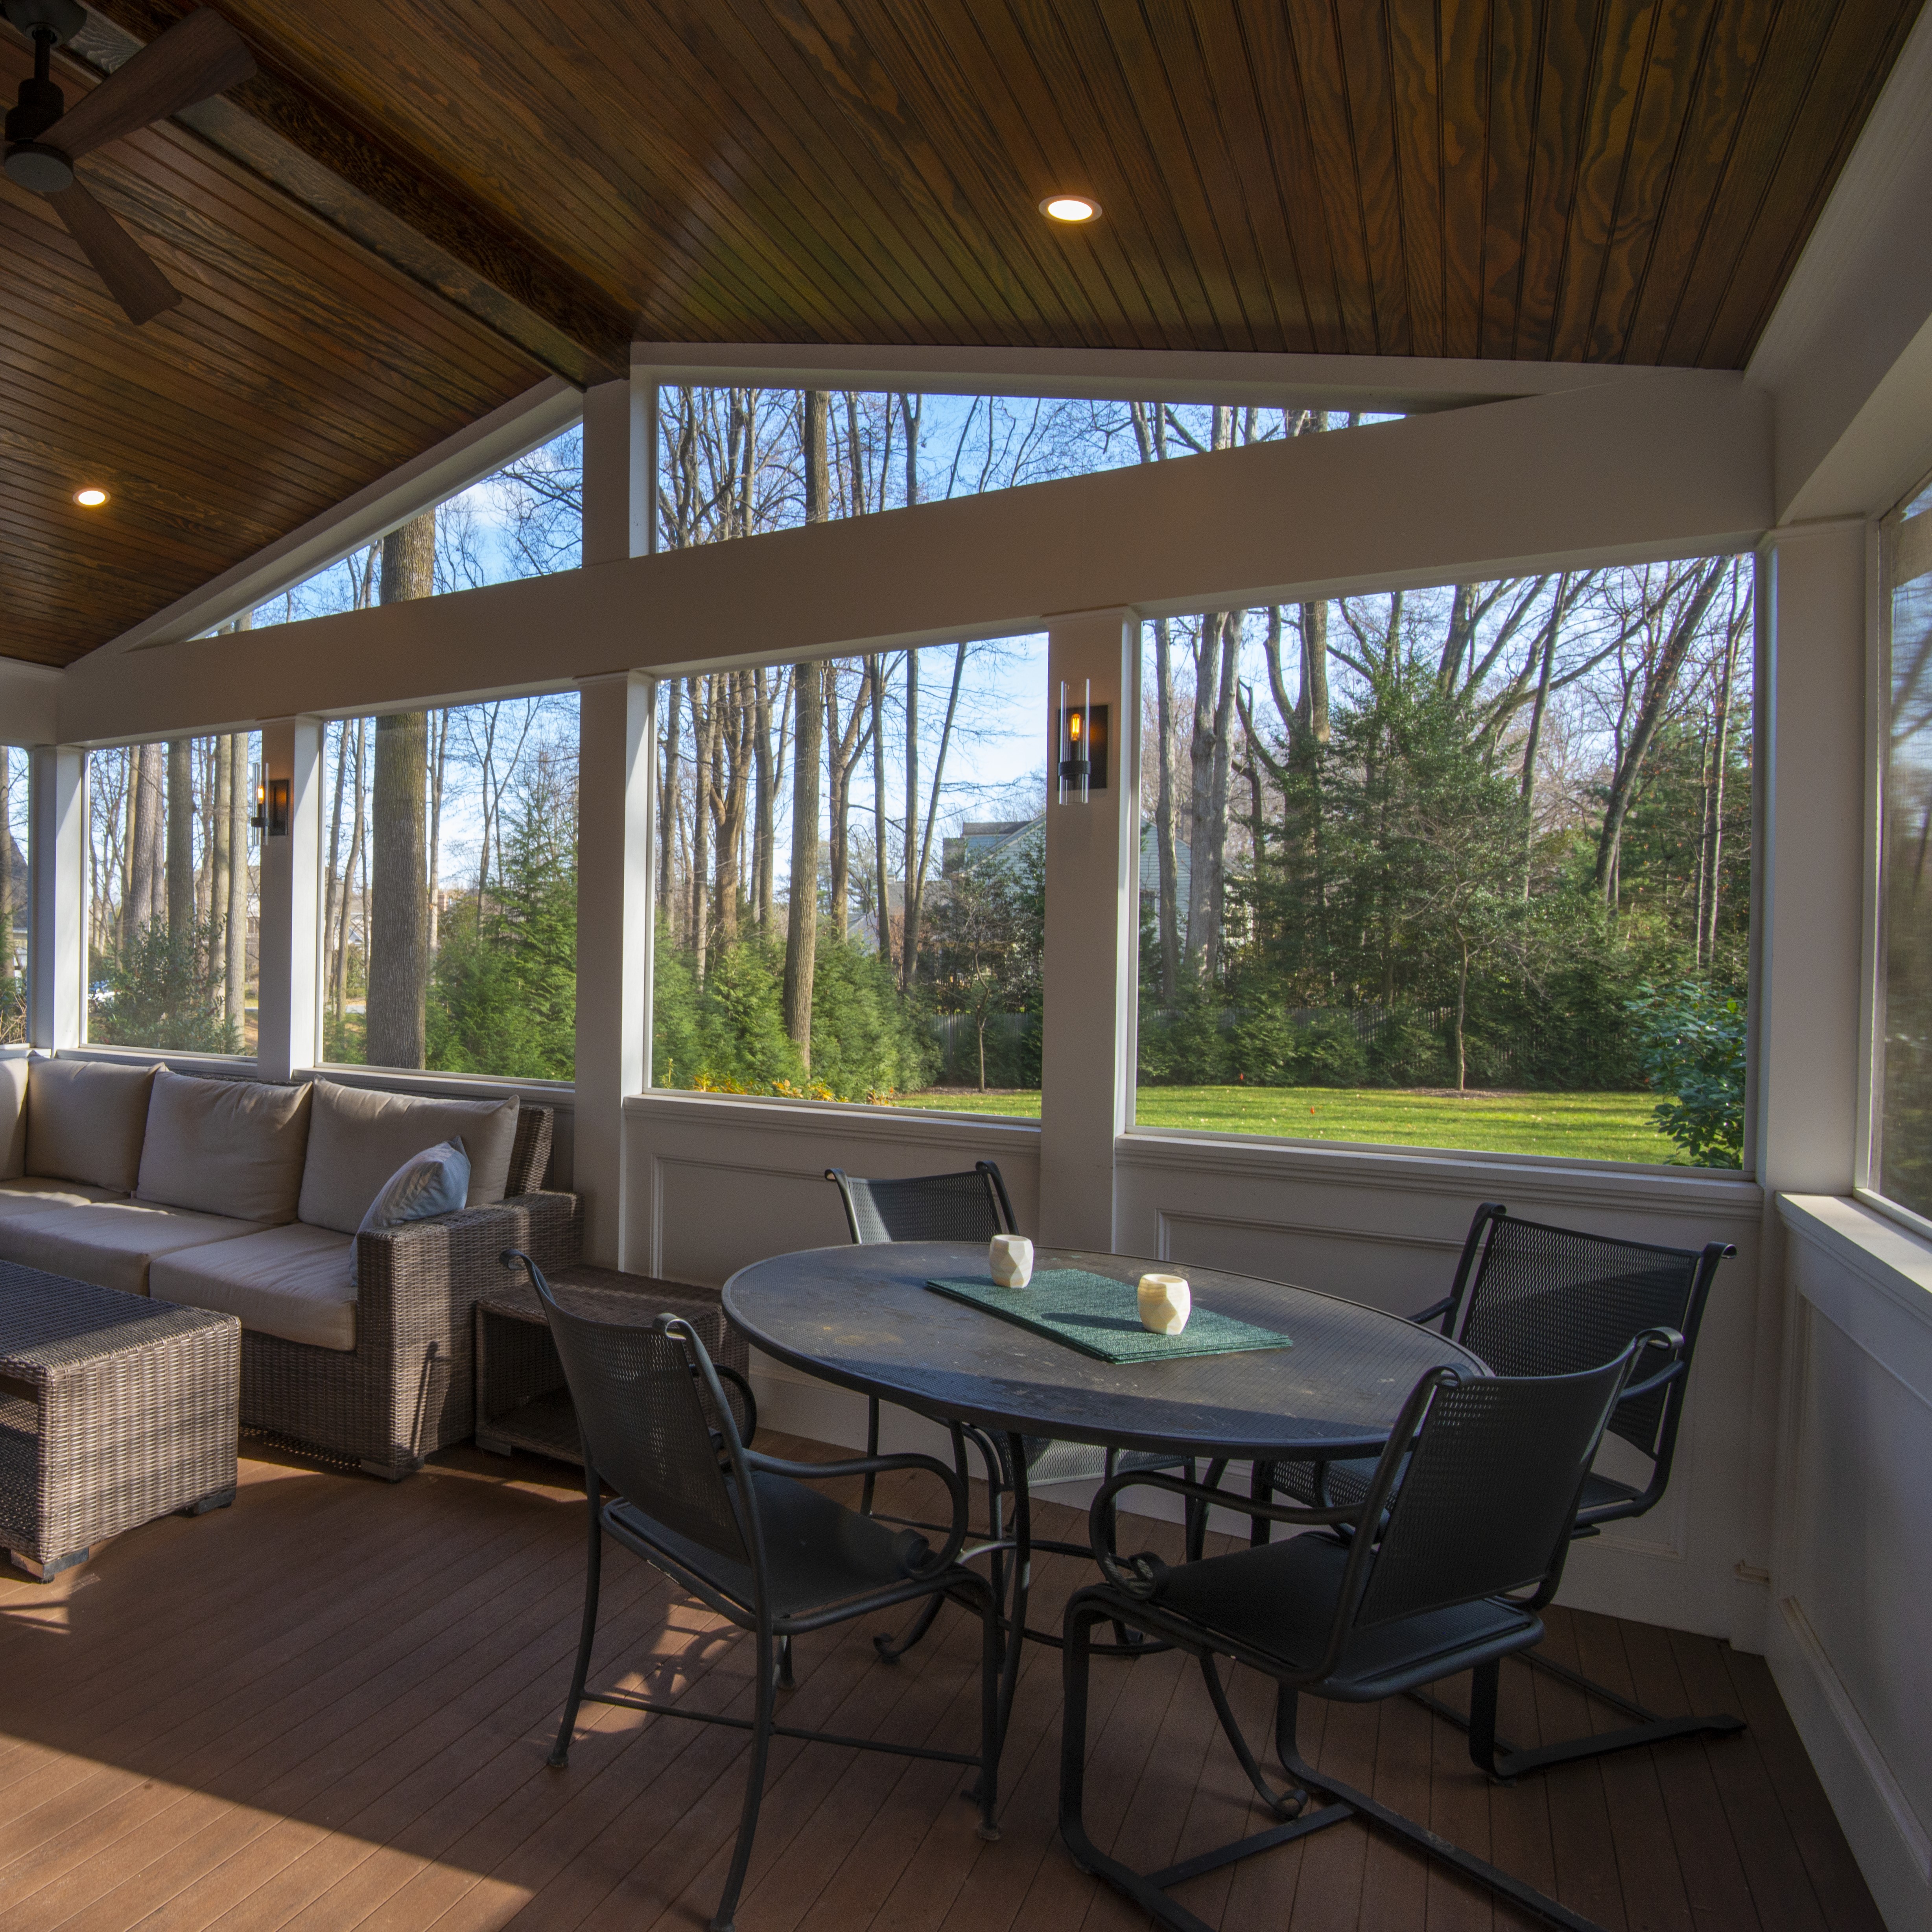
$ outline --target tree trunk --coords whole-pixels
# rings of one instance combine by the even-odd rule
[[[1618,902],[1617,877],[1622,830],[1644,758],[1661,722],[1685,656],[1713,598],[1728,560],[1719,558],[1706,566],[1694,593],[1672,626],[1658,659],[1649,674],[1629,739],[1615,766],[1600,834],[1594,877],[1595,886],[1613,908]]]
[[[366,967],[368,908],[366,895],[358,896],[358,881],[364,843],[364,789],[368,766],[368,719],[355,720],[355,750],[351,784],[352,815],[350,843],[340,888],[341,914],[338,921],[338,944],[334,976],[334,1004],[339,1020],[346,1014],[347,978],[348,928],[351,908],[357,909],[363,920]]]
[[[892,962],[889,900],[889,860],[885,796],[885,766],[883,712],[884,688],[884,659],[876,654],[866,660],[872,698],[874,860],[878,953],[890,973]]]
[[[224,924],[226,943],[224,965],[225,1011],[236,1031],[240,1052],[250,1051],[245,1034],[249,890],[248,832],[248,735],[240,732],[231,739],[231,767],[234,778],[230,799],[230,862]]]
[[[1221,977],[1226,914],[1225,895],[1234,702],[1236,692],[1242,613],[1230,613],[1224,618],[1219,690],[1214,725],[1215,739],[1208,802],[1210,826],[1208,852],[1210,869],[1210,922],[1202,956],[1206,978],[1210,985],[1218,984]]]
[[[428,722],[426,712],[386,715],[377,720],[371,812],[372,836],[368,980],[366,1019],[367,1058],[370,1064],[414,1069],[424,1066],[429,964],[425,811],[428,780]],[[384,605],[434,596],[436,518],[433,510],[387,535],[382,542],[381,596]]]
[[[934,777],[920,844],[916,870],[913,869],[909,851],[903,947],[905,969],[903,982],[909,987],[916,970],[924,888],[951,732],[954,724],[968,645],[963,642],[957,645],[951,685],[935,765]]]
[[[178,941],[192,933],[195,916],[195,886],[194,868],[194,796],[191,742],[184,739],[169,741],[166,748],[167,802],[166,818],[166,913],[170,940]]]
[[[1714,959],[1720,907],[1722,849],[1722,818],[1727,778],[1729,734],[1736,662],[1743,625],[1735,615],[1729,628],[1714,727],[1716,743],[1715,766],[1706,872],[1708,878],[1707,921],[1700,951],[1706,962]]]
[[[1160,619],[1155,624],[1157,692],[1158,778],[1156,821],[1158,865],[1157,926],[1160,954],[1161,991],[1163,1004],[1172,1007],[1178,998],[1180,948],[1175,798],[1175,750],[1173,709],[1171,627],[1169,620]]]
[[[230,874],[232,862],[231,844],[232,802],[234,784],[234,743],[232,736],[224,734],[216,738],[213,748],[213,782],[209,789],[206,836],[206,886],[205,917],[208,933],[208,969],[211,980],[219,980],[222,995],[218,1010],[224,1022],[236,1019],[228,1006],[225,968]]]
[[[908,648],[905,653],[905,803],[902,874],[903,923],[902,940],[901,983],[904,990],[911,987],[916,964],[916,928],[913,881],[914,855],[918,848],[919,781],[918,726],[919,658],[916,649]]]
[[[788,1034],[799,1052],[802,1067],[809,1072],[818,908],[818,878],[820,861],[820,778],[823,759],[824,672],[817,662],[796,666],[796,725],[793,758],[794,782],[789,906],[782,992],[783,1017]]]
[[[690,892],[692,969],[703,986],[711,950],[711,739],[717,730],[717,692],[712,689],[703,706],[698,700],[698,678],[692,678],[692,887]],[[705,686],[715,686],[715,678],[705,678]]]
[[[769,937],[775,922],[775,826],[776,794],[772,695],[763,667],[753,670],[754,706],[753,744],[755,760],[753,836],[754,919],[759,933]]]
[[[14,844],[10,806],[10,754],[7,745],[0,742],[0,978],[10,981],[14,977],[13,922],[14,885],[13,855]]]
[[[749,672],[727,674],[722,681],[726,695],[727,709],[722,737],[729,774],[724,793],[718,844],[717,922],[721,947],[736,944],[739,936],[741,863],[752,760],[751,739],[754,715],[748,692]]]
[[[428,880],[426,895],[428,950],[432,961],[440,946],[440,830],[450,722],[447,709],[430,715],[430,733],[434,745],[430,779],[430,817],[427,847]]]
[[[130,790],[129,886],[122,910],[122,945],[130,945],[153,920],[162,864],[163,776],[164,754],[159,744],[147,743],[139,746],[130,763]]]
[[[1466,1091],[1466,1018],[1469,949],[1466,940],[1460,946],[1454,1025],[1454,1044],[1458,1094]]]

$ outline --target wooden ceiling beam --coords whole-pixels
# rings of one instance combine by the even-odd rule
[[[308,90],[263,65],[253,79],[176,117],[181,125],[424,288],[429,290],[578,387],[625,375],[635,319],[532,243],[356,128]],[[62,52],[73,64],[98,80],[190,10],[176,0],[90,0],[88,25]]]

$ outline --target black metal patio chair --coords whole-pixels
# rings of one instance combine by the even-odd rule
[[[1573,1535],[1594,1537],[1605,1523],[1642,1516],[1662,1499],[1670,1480],[1695,1344],[1717,1268],[1735,1248],[1718,1242],[1692,1251],[1623,1240],[1518,1220],[1499,1203],[1482,1203],[1472,1220],[1450,1294],[1412,1317],[1468,1347],[1500,1376],[1570,1373],[1610,1358],[1643,1330],[1669,1328],[1683,1338],[1674,1352],[1654,1347],[1640,1362],[1610,1420],[1608,1432],[1628,1444],[1648,1466],[1641,1484],[1592,1470],[1580,1492]],[[1510,1778],[1585,1757],[1694,1734],[1728,1735],[1744,1729],[1744,1720],[1728,1714],[1667,1718],[1546,1657],[1531,1652],[1522,1660],[1637,1720],[1615,1730],[1530,1749],[1499,1744],[1498,1774]],[[1377,1465],[1370,1460],[1256,1466],[1254,1494],[1286,1493],[1309,1505],[1349,1507],[1361,1502]],[[1418,1700],[1460,1724],[1463,1715],[1426,1695]],[[1252,1533],[1264,1540],[1268,1526],[1257,1517]]]
[[[991,1582],[956,1560],[967,1530],[968,1491],[957,1472],[934,1458],[909,1454],[821,1464],[790,1462],[758,1454],[746,1446],[724,1384],[694,1328],[673,1315],[637,1327],[590,1320],[559,1306],[542,1271],[519,1251],[506,1251],[505,1264],[523,1264],[541,1299],[582,1430],[588,1520],[585,1604],[577,1659],[550,1765],[565,1769],[580,1706],[587,1701],[749,1730],[753,1741],[738,1836],[712,1931],[730,1932],[755,1835],[771,1738],[788,1737],[956,1764],[976,1770],[980,1836],[995,1840],[1001,1622]],[[980,1742],[976,1755],[795,1728],[775,1722],[776,1694],[791,1687],[791,1646],[796,1636],[928,1597],[951,1599],[976,1611],[982,1619]],[[754,1710],[749,1718],[622,1693],[585,1690],[596,1631],[603,1539],[606,1534],[754,1639]],[[808,1487],[827,1478],[920,1469],[944,1484],[952,1500],[952,1528],[936,1552],[916,1532],[894,1529]]]
[[[1416,1385],[1358,1504],[1322,1509],[1258,1498],[1256,1513],[1314,1532],[1169,1568],[1147,1555],[1122,1561],[1111,1552],[1106,1504],[1129,1485],[1151,1485],[1186,1497],[1198,1486],[1156,1472],[1125,1472],[1103,1488],[1093,1506],[1093,1553],[1105,1580],[1076,1594],[1066,1610],[1059,1828],[1072,1857],[1175,1932],[1208,1932],[1202,1921],[1167,1895],[1185,1881],[1355,1816],[1401,1838],[1524,1910],[1571,1932],[1595,1932],[1590,1922],[1368,1795],[1318,1772],[1298,1754],[1295,1724],[1300,1694],[1349,1702],[1375,1702],[1466,1669],[1473,1672],[1468,1748],[1476,1766],[1493,1775],[1499,1660],[1537,1643],[1571,1541],[1570,1528],[1592,1458],[1633,1367],[1647,1348],[1671,1349],[1676,1336],[1656,1330],[1634,1340],[1610,1362],[1575,1375],[1464,1379],[1449,1367],[1429,1371]],[[1089,1835],[1082,1816],[1090,1637],[1095,1622],[1125,1618],[1196,1658],[1219,1721],[1249,1780],[1279,1821],[1258,1833],[1147,1874],[1102,1851]],[[1220,1671],[1222,1657],[1262,1672],[1277,1684],[1275,1748],[1289,1787],[1271,1785],[1235,1719]]]
[[[970,1171],[920,1177],[884,1178],[854,1178],[836,1168],[825,1172],[839,1192],[852,1241],[860,1245],[920,1240],[989,1241],[994,1235],[1020,1232],[998,1165],[982,1160]],[[1028,1436],[1022,1439],[1030,1484],[1109,1478],[1123,1467],[1182,1468],[1192,1480],[1195,1466],[1173,1458]],[[970,1426],[964,1432],[980,1454],[988,1487],[989,1542],[1002,1544],[1004,1497],[1014,1481],[1006,1446]],[[902,1639],[875,1639],[880,1655],[895,1662],[925,1635],[938,1611],[937,1600],[927,1605]],[[881,1404],[874,1396],[868,1398],[867,1455],[878,1454]],[[1189,1552],[1197,1554],[1204,1537],[1205,1513],[1189,1510],[1187,1527]],[[1032,1549],[1085,1557],[1085,1546],[1036,1537]],[[1106,1654],[1139,1654],[1148,1648],[1124,1629]],[[1036,1640],[1058,1646],[1057,1634],[1034,1630],[1028,1633]],[[860,1507],[870,1514],[874,1494],[868,1482]],[[995,1584],[1000,1576],[1000,1557],[994,1556]]]

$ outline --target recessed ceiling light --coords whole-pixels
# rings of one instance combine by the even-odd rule
[[[1052,196],[1039,203],[1041,212],[1057,221],[1075,224],[1083,224],[1098,218],[1102,212],[1098,202],[1088,196],[1070,194]]]
[[[99,507],[108,502],[108,493],[99,488],[88,487],[76,492],[74,500],[78,505],[89,508]]]

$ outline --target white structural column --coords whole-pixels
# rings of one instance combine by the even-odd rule
[[[623,1198],[622,1100],[647,1084],[653,885],[652,826],[656,682],[634,674],[589,679],[581,687],[580,724],[578,958],[574,1174],[575,1190],[585,1198],[585,1258],[612,1267],[628,1262]],[[656,386],[638,378],[598,385],[584,394],[583,562],[587,569],[646,553],[655,546]]]
[[[1108,784],[1083,806],[1075,794],[1058,803],[1057,736],[1048,754],[1040,1239],[1051,1244],[1108,1251],[1114,1246],[1114,1139],[1130,1119],[1138,922],[1137,632],[1132,612],[1118,608],[1049,620],[1048,727],[1057,733],[1061,683],[1077,706],[1090,679],[1092,704],[1108,707]]]
[[[574,1186],[585,1198],[585,1258],[608,1267],[635,1260],[627,1253],[622,1198],[622,1100],[646,1084],[650,947],[652,898],[652,782],[655,733],[655,680],[636,674],[589,681],[582,687],[580,742]]]
[[[86,753],[73,747],[43,745],[30,753],[29,839],[32,910],[30,964],[30,1039],[35,1046],[50,1050],[73,1048],[84,1043],[87,906],[86,788]]]
[[[1868,786],[1868,524],[1851,518],[1778,530],[1763,546],[1760,577],[1766,635],[1761,706],[1762,812],[1756,945],[1761,964],[1756,1020],[1756,1166],[1766,1195],[1749,1462],[1754,1484],[1748,1546],[1758,1568],[1769,1568],[1773,1532],[1786,1301],[1784,1231],[1774,1204],[1778,1192],[1846,1196],[1854,1186],[1860,1084]],[[1741,1624],[1736,1640],[1760,1650],[1762,1636]],[[1756,1590],[1749,1600],[1762,1612],[1766,1593]]]
[[[315,718],[266,721],[262,728],[262,768],[265,782],[286,779],[291,788],[286,835],[260,834],[256,1072],[265,1081],[287,1081],[296,1070],[311,1066],[320,1055],[320,950],[322,722]]]

